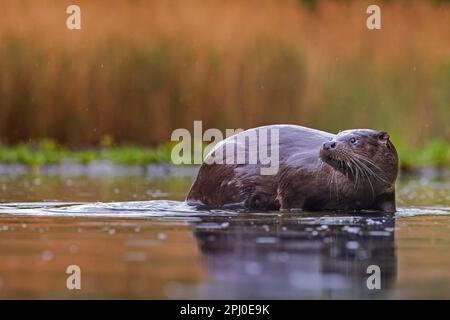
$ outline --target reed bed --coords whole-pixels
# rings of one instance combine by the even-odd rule
[[[211,0],[156,1],[81,0],[76,2],[82,9],[82,30],[66,30],[66,8],[73,1],[29,0],[3,0],[0,16],[0,141],[4,144],[15,144],[49,137],[69,147],[98,146],[103,136],[110,136],[119,144],[131,143],[148,146],[155,146],[169,140],[172,130],[182,127],[192,129],[194,120],[203,120],[203,128],[245,128],[272,123],[294,123],[334,132],[345,128],[368,127],[388,130],[403,153],[434,141],[446,145],[450,139],[450,4],[431,1],[381,1],[382,29],[371,31],[366,28],[366,8],[372,2],[358,1],[229,1]]]

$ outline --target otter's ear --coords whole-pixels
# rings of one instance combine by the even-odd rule
[[[377,139],[381,142],[386,143],[388,142],[390,137],[388,133],[384,131],[382,131],[377,133]]]

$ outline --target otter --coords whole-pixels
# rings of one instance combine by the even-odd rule
[[[211,208],[261,210],[303,210],[307,211],[344,210],[354,211],[373,210],[388,212],[396,212],[395,195],[395,183],[398,172],[398,156],[387,132],[368,129],[345,130],[335,134],[295,125],[270,125],[250,129],[229,137],[216,145],[206,157],[187,196],[186,201],[189,205]],[[247,148],[245,137],[259,135],[263,132],[276,132],[278,137],[277,145],[272,145],[273,141],[267,140],[267,148],[278,153],[279,166],[277,172],[271,175],[262,175],[260,169],[264,164],[260,161],[249,163],[248,159],[252,158],[251,148]],[[226,161],[231,155],[236,157],[239,153],[243,153],[247,162],[231,163]],[[211,161],[212,156],[218,156],[221,161]],[[232,153],[223,151],[231,147]]]

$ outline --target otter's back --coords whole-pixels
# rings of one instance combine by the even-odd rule
[[[275,152],[278,156],[279,167],[285,165],[293,155],[299,155],[316,159],[320,148],[324,142],[330,140],[334,135],[326,132],[294,125],[270,125],[247,130],[232,136],[217,144],[205,158],[205,163],[203,163],[187,197],[187,201],[191,203],[197,202],[205,205],[221,207],[227,204],[240,204],[245,207],[250,197],[257,195],[259,201],[264,203],[269,207],[274,206],[278,184],[276,175],[261,175],[261,162],[251,162],[252,157],[260,152],[261,142],[271,155]],[[220,164],[211,162],[211,157],[220,158]],[[246,159],[245,163],[235,161],[239,159]]]

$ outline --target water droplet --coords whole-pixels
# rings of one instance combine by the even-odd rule
[[[274,237],[259,237],[256,239],[256,243],[261,244],[272,244],[277,243],[278,239]]]
[[[43,261],[49,261],[53,260],[54,254],[49,250],[47,250],[42,253],[41,257]]]
[[[166,234],[161,232],[160,234],[159,232],[157,236],[158,240],[165,240],[167,238]]]
[[[69,248],[69,252],[73,254],[78,253],[79,249],[78,250],[78,246],[73,244],[73,246],[72,244]]]
[[[251,275],[257,275],[261,273],[262,269],[260,264],[256,262],[247,262],[245,265],[245,269],[246,273],[250,274]]]
[[[359,247],[359,243],[356,241],[348,241],[346,244],[346,248],[349,250],[357,250]]]

